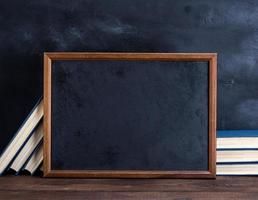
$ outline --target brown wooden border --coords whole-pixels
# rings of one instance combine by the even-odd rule
[[[53,177],[100,178],[216,178],[216,107],[217,85],[217,53],[90,53],[80,52],[76,53],[66,52],[53,52],[51,53],[44,53],[44,177]],[[209,134],[209,147],[208,151],[209,158],[208,171],[149,171],[139,170],[135,171],[115,170],[52,170],[51,167],[51,62],[54,60],[144,60],[187,61],[205,61],[209,62]]]

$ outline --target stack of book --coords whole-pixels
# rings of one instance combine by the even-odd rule
[[[231,131],[218,131],[217,134],[217,175],[258,175],[258,130],[237,130]]]
[[[41,98],[19,129],[15,135],[1,155],[0,158],[0,176],[5,172],[10,171],[14,172],[18,174],[23,171],[26,171],[32,174],[41,168],[43,160],[43,143],[42,145],[43,139],[43,102]]]

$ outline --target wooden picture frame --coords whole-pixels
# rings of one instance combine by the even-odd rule
[[[55,53],[45,53],[44,56],[44,177],[59,177],[82,178],[215,178],[216,176],[216,111],[217,77],[217,53],[78,53],[64,52],[66,53],[57,52]],[[206,61],[209,63],[208,76],[208,119],[208,171],[171,171],[127,170],[55,170],[51,168],[51,129],[52,125],[51,116],[51,104],[52,106],[51,97],[52,93],[51,92],[52,80],[51,69],[53,61],[61,61],[69,60],[73,61],[102,60],[111,61],[109,60],[144,61]]]

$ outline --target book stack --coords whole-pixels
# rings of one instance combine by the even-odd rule
[[[258,175],[258,130],[237,130],[231,131],[218,131],[217,134],[217,175]]]
[[[43,160],[43,102],[41,98],[21,126],[15,135],[1,155],[0,158],[0,176],[5,172],[11,171],[18,175],[21,171],[26,171],[32,174],[41,168]]]

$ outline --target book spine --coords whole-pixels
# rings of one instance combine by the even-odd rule
[[[31,154],[30,156],[24,164],[20,171],[18,172],[19,174],[21,170],[22,171],[24,171],[26,166],[32,157],[35,153],[35,152],[39,150],[43,144],[43,138],[41,141],[34,150]],[[32,176],[32,173],[31,174]]]
[[[16,173],[18,175],[26,165],[27,163],[35,152],[35,150],[36,152],[38,148],[42,145],[43,145],[43,139],[40,140],[40,141],[31,153],[27,160],[26,161],[22,166]]]

